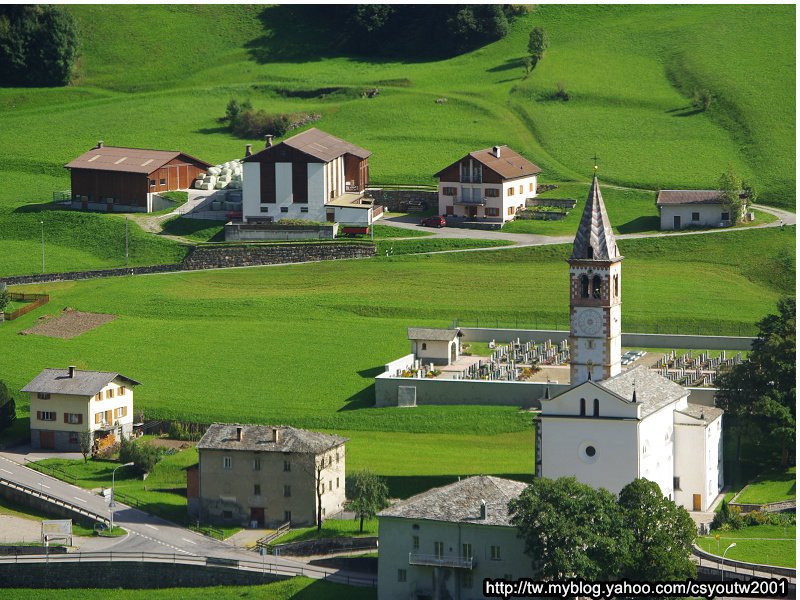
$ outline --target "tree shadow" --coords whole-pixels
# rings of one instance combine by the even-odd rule
[[[227,126],[217,126],[219,127],[201,128],[193,131],[193,133],[206,134],[222,134],[231,132]]]
[[[332,32],[328,19],[320,18],[320,6],[298,5],[279,5],[266,7],[260,12],[259,17],[263,27],[263,35],[244,44],[251,58],[260,64],[278,61],[318,62],[324,58],[330,58],[336,56],[337,39],[331,39]]]
[[[657,216],[641,216],[618,226],[617,229],[620,234],[635,233],[649,231],[658,231],[660,228],[660,218]]]
[[[516,69],[524,69],[524,58],[520,57],[516,58],[508,59],[500,65],[495,66],[491,68],[486,69],[486,72],[493,73],[506,71]]]
[[[38,213],[48,211],[63,211],[72,212],[71,208],[57,203],[49,202],[42,203],[28,204],[16,207],[13,211],[15,213]]]
[[[704,112],[704,108],[696,108],[690,105],[681,107],[664,111],[668,114],[670,114],[675,117],[689,117]]]

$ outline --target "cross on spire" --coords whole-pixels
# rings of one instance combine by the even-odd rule
[[[598,168],[598,164],[599,157],[596,156],[596,152],[595,155],[592,157],[593,161],[593,165],[595,174]]]

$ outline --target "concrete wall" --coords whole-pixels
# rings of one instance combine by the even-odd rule
[[[4,485],[0,485],[0,496],[16,504],[29,507],[53,516],[62,518],[71,519],[75,522],[80,523],[88,527],[93,527],[96,521],[83,514],[72,510],[67,506],[52,503],[36,495],[29,494],[19,490]],[[104,520],[107,524],[108,515],[104,515]]]
[[[399,368],[399,370],[405,370],[414,365],[415,357],[413,353],[404,356],[400,358],[385,364],[385,369],[386,373],[394,374]]]
[[[273,224],[233,223],[228,223],[224,226],[225,242],[248,241],[286,241],[309,240],[331,240],[335,238],[338,228],[337,224],[314,226],[316,225],[300,226]]]
[[[434,378],[413,378],[391,377],[387,372],[376,377],[375,386],[376,406],[398,406],[398,388],[407,386],[416,388],[416,403],[430,405],[492,405],[519,406],[525,408],[540,408],[540,399],[545,395],[545,388],[549,387],[551,398],[571,387],[567,384],[473,380],[458,380]]]
[[[243,162],[243,219],[246,223],[248,218],[258,218],[264,216],[268,216],[268,213],[261,214],[260,169],[261,166],[259,162]],[[265,206],[275,206],[273,203]]]
[[[430,207],[436,207],[438,200],[438,193],[434,191],[408,190],[393,190],[369,188],[369,193],[375,200],[377,204],[385,206],[392,212],[402,212],[401,203],[409,201],[421,201],[426,203]]]
[[[754,338],[748,337],[726,336],[709,336],[666,334],[622,333],[622,347],[635,347],[677,349],[695,349],[749,351]],[[507,342],[513,339],[519,338],[523,341],[533,340],[540,342],[550,339],[556,344],[569,337],[569,331],[553,330],[536,330],[485,328],[468,328],[461,327],[463,335],[462,342],[474,341],[487,342],[494,340],[501,342]]]
[[[722,221],[722,213],[728,211],[720,204],[690,204],[686,205],[664,205],[659,207],[661,224],[660,225],[661,230],[672,230],[676,229],[674,225],[674,216],[680,216],[680,229],[685,229],[691,227],[718,227]],[[699,213],[699,220],[692,220],[692,213]]]

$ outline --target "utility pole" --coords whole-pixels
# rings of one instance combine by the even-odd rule
[[[41,238],[42,260],[42,272],[44,275],[45,271],[45,259],[44,236],[44,224],[43,220],[40,221],[41,229]]]

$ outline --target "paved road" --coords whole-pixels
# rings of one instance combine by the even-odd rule
[[[131,534],[102,549],[123,552],[152,552],[244,560],[258,562],[262,560],[257,554],[194,532],[155,516],[117,502],[117,507],[114,514],[115,524],[124,527]],[[22,464],[26,454],[12,451],[0,452],[0,478],[41,491],[63,501],[83,508],[99,515],[109,516],[109,509],[105,498],[84,489],[53,478],[28,468]],[[265,564],[293,569],[308,568],[303,562],[272,556],[267,556],[262,559]],[[363,574],[345,572],[334,569],[326,569],[319,567],[319,575],[335,573],[363,578]]]

